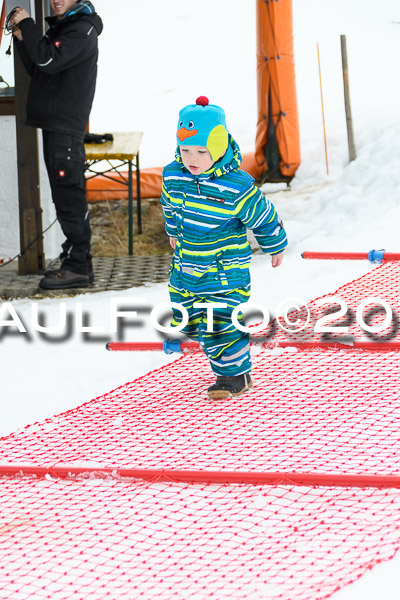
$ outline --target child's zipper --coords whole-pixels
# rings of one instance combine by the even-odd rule
[[[205,196],[206,199],[215,201],[223,203],[225,202],[225,199],[221,198],[214,197],[210,196]],[[201,191],[199,182],[197,177],[195,179],[197,189],[199,195],[204,195]]]

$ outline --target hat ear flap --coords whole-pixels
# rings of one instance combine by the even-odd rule
[[[226,151],[228,147],[228,133],[225,127],[220,124],[212,129],[207,140],[207,148],[209,151],[214,162],[216,162]]]

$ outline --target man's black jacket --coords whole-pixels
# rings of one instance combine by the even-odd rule
[[[50,27],[43,38],[39,28],[31,18],[24,19],[19,24],[24,41],[15,43],[27,72],[32,76],[27,101],[27,115],[26,124],[35,127],[50,131],[62,132],[82,136],[87,127],[96,85],[98,52],[97,39],[103,28],[102,21],[98,15],[81,13],[59,20],[55,16],[46,19]]]

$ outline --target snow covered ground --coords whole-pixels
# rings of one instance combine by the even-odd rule
[[[295,53],[301,136],[302,164],[289,192],[273,185],[263,187],[284,220],[290,242],[282,268],[272,270],[269,257],[256,254],[252,262],[253,300],[267,306],[273,314],[280,301],[296,297],[306,301],[331,291],[375,267],[367,262],[306,261],[299,256],[303,250],[343,250],[366,251],[376,247],[400,252],[400,129],[398,59],[400,55],[400,5],[397,0],[384,0],[378,5],[370,0],[338,0],[334,4],[312,0],[294,0]],[[244,151],[253,150],[256,118],[255,43],[255,3],[247,0],[205,0],[201,3],[157,0],[147,3],[120,0],[117,7],[106,0],[97,0],[96,7],[106,25],[101,41],[99,84],[91,121],[92,131],[144,130],[142,166],[156,166],[169,162],[174,152],[174,135],[178,108],[203,94],[226,109],[229,127]],[[104,329],[98,341],[84,341],[82,333],[73,332],[67,340],[56,342],[42,339],[32,326],[30,299],[12,302],[29,334],[18,333],[15,327],[4,327],[0,343],[1,368],[0,435],[5,435],[25,425],[67,410],[175,359],[159,354],[137,355],[105,352],[104,340],[116,338],[110,327],[111,298],[130,300],[145,298],[148,306],[169,300],[166,285],[157,284],[122,292],[91,294],[59,300],[40,300],[37,309],[45,315],[47,327],[57,323],[61,302],[65,302],[67,312],[73,315],[79,302],[90,317],[90,325]],[[400,557],[375,568],[359,581],[335,595],[336,600],[369,600],[380,595],[389,600],[398,599]],[[358,158],[348,165],[339,35],[347,34],[352,106]],[[330,175],[326,176],[316,46],[319,41],[320,47],[328,144]],[[146,314],[138,310],[142,325],[126,331],[125,339],[146,340],[158,338]]]

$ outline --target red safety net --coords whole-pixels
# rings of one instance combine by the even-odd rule
[[[240,397],[218,403],[207,400],[204,389],[214,380],[203,354],[185,355],[176,361],[80,407],[28,427],[0,440],[0,486],[2,502],[0,521],[0,599],[85,599],[153,598],[317,600],[328,597],[378,563],[392,558],[400,546],[400,374],[398,353],[349,350],[261,350],[253,355],[255,389]],[[334,292],[353,310],[367,297],[379,296],[396,309],[400,265],[386,264]],[[273,484],[258,485],[256,476],[269,475],[275,479]],[[357,339],[364,335],[358,324],[350,324],[350,334]],[[303,478],[311,477],[312,485],[293,485]],[[373,324],[383,321],[383,313],[372,315]],[[319,315],[315,301],[309,305],[317,319]],[[301,336],[316,336],[309,327]],[[398,337],[392,323],[391,337]]]
[[[300,310],[289,311],[289,320],[294,322],[300,320],[299,327],[306,324],[309,315],[308,324],[299,332],[290,332],[291,327],[284,323],[280,316],[279,319],[287,330],[283,330],[274,320],[267,329],[255,334],[254,338],[259,338],[263,341],[274,341],[278,346],[280,342],[289,340],[306,342],[310,341],[335,342],[341,341],[350,348],[353,341],[388,342],[388,349],[390,343],[400,342],[399,324],[400,310],[399,281],[400,277],[400,265],[392,261],[374,269],[360,278],[341,287],[331,294],[318,298],[307,304],[308,312],[304,307]],[[373,299],[378,299],[385,302],[390,306],[392,313],[389,326],[379,333],[371,333],[362,328],[357,320],[357,310],[365,325],[378,326],[385,322],[386,314],[384,306]],[[320,325],[335,326],[348,326],[348,332],[315,333],[315,327],[317,321],[331,313],[332,321]],[[330,300],[333,296],[343,301],[344,305],[340,307],[337,301]],[[343,316],[334,316],[340,309],[343,310]],[[362,307],[365,300],[365,308]]]

